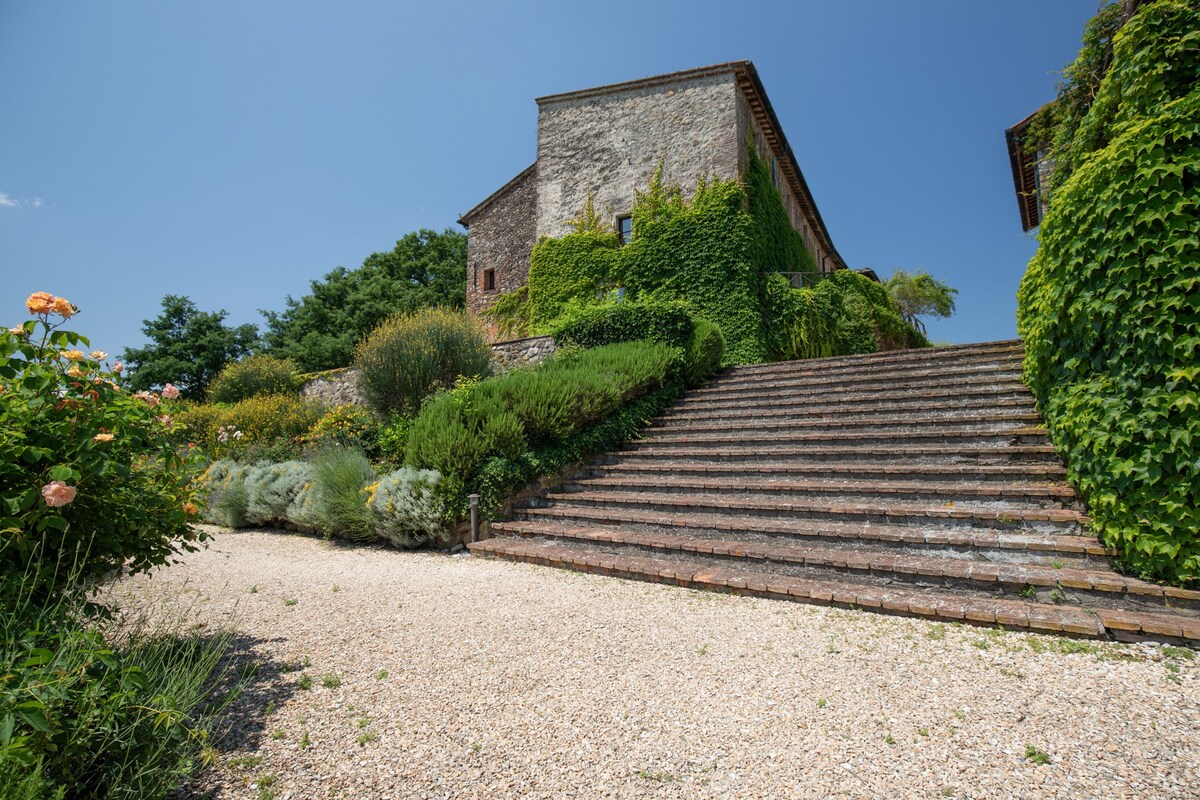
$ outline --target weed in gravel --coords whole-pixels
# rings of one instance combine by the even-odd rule
[[[1019,679],[1023,679],[1027,676],[1023,672],[1005,667],[1000,667],[999,670],[1000,674],[1010,678]]]
[[[965,720],[965,713],[960,709],[955,709],[954,714],[955,718],[961,721]]]
[[[249,590],[250,595],[251,594],[255,594],[259,592],[257,585],[252,585]]]
[[[389,677],[389,672],[385,669],[380,669],[375,675],[376,680],[383,680]]]
[[[342,679],[337,675],[333,673],[326,673],[321,676],[321,683],[324,688],[339,688],[342,684]]]
[[[263,757],[259,755],[254,755],[249,754],[233,758],[227,764],[232,768],[252,768],[261,765]]]
[[[359,729],[365,729],[369,724],[369,719],[365,717],[361,717],[356,720],[356,724]]]
[[[331,592],[336,593],[340,591],[340,586],[336,584],[335,583],[332,587]]]
[[[1192,660],[1196,658],[1196,652],[1188,648],[1168,645],[1162,646],[1162,654],[1168,658],[1180,658],[1186,660]]]
[[[942,640],[946,637],[947,626],[943,623],[935,623],[930,628],[927,635],[931,640]]]
[[[378,739],[378,734],[372,731],[366,730],[361,733],[356,739],[357,742],[360,747],[364,747],[365,745]]]
[[[985,638],[977,638],[970,643],[975,647],[984,650],[990,649],[991,643]]]
[[[275,701],[269,701],[265,707],[263,712],[264,716],[270,716],[276,713],[277,707]]]
[[[258,776],[255,782],[258,788],[258,796],[259,800],[273,800],[275,795],[272,789],[277,779],[275,772],[267,772]]]
[[[298,681],[297,686],[302,690],[307,690],[311,689],[313,682],[312,678],[306,673],[302,673]]]
[[[482,749],[482,745],[478,744],[479,743],[475,743],[471,745],[471,753],[479,753]]]
[[[296,598],[288,598],[284,600],[284,605],[289,607],[297,605],[298,601]]]
[[[312,744],[311,740],[307,731],[304,731],[299,742],[299,749],[304,750],[308,749]]]
[[[889,745],[895,745],[896,741],[894,737],[889,732],[885,738],[885,742]]]
[[[822,709],[826,707],[827,703],[826,699],[822,697],[817,699],[817,708]]]
[[[676,776],[667,772],[647,770],[644,769],[639,771],[638,776],[640,779],[658,782],[674,782],[680,779]]]
[[[285,735],[285,731],[281,728],[275,728],[271,730],[270,735],[271,740],[277,741],[283,739]]]
[[[1049,754],[1031,744],[1027,744],[1025,748],[1025,758],[1033,763],[1040,765],[1048,764],[1051,760]]]
[[[708,653],[708,644],[704,644],[696,649],[697,654],[702,656]]]
[[[302,665],[301,663],[302,668],[307,668],[311,666],[311,662],[308,656],[305,656],[302,660]]]

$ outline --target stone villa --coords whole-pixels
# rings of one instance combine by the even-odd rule
[[[753,140],[757,153],[769,166],[794,228],[801,234],[820,271],[828,273],[846,266],[835,248],[752,62],[738,61],[538,98],[537,160],[458,220],[468,231],[467,307],[476,313],[488,307],[499,293],[515,290],[527,283],[532,248],[541,235],[562,236],[591,196],[597,209],[612,215],[612,224],[622,237],[630,235],[630,215],[636,190],[645,188],[660,162],[667,182],[679,184],[687,193],[705,175],[725,180],[743,177],[748,163],[746,142]]]

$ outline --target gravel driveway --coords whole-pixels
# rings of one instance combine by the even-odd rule
[[[1083,642],[701,592],[470,557],[343,547],[312,538],[268,532],[220,532],[207,549],[151,576],[124,580],[113,591],[127,607],[165,597],[191,603],[210,625],[234,619],[241,647],[260,667],[230,716],[231,730],[218,743],[218,761],[182,796],[222,798],[489,798],[525,797],[1168,798],[1200,797],[1200,662],[1190,650]]]

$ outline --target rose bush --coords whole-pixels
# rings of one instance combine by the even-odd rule
[[[144,392],[135,395],[121,389],[118,366],[105,367],[107,354],[95,350],[85,355],[89,340],[60,326],[79,310],[63,298],[38,291],[25,304],[34,318],[0,333],[0,587],[0,594],[48,599],[67,588],[84,592],[110,572],[123,566],[136,573],[167,562],[177,552],[194,550],[205,535],[192,526],[202,501],[195,482],[200,460],[189,448],[176,446],[170,436],[178,391],[168,384],[159,394]]]

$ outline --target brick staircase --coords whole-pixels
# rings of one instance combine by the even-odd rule
[[[512,519],[489,525],[490,538],[469,546],[474,554],[706,589],[1089,637],[1150,638],[1200,644],[1200,592],[1161,586],[1121,575],[1110,568],[1111,553],[1087,530],[1087,519],[1020,377],[1022,343],[1010,341],[740,367],[729,370],[704,387],[690,392],[646,429],[643,438],[597,460],[584,475],[516,509]]]

